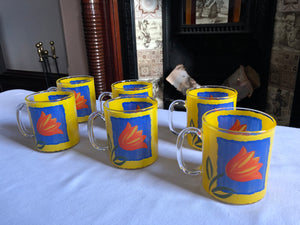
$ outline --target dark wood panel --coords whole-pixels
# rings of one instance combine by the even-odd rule
[[[66,76],[68,75],[66,74],[48,74],[48,87],[44,74],[39,72],[26,71],[14,70],[5,70],[0,76],[0,86],[2,90],[0,91],[3,91],[13,89],[22,89],[34,91],[41,91],[46,89],[50,86],[56,86],[56,80],[61,77]]]

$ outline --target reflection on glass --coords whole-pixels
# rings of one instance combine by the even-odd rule
[[[185,24],[215,24],[220,23],[239,22],[240,17],[241,5],[241,0],[185,0]]]

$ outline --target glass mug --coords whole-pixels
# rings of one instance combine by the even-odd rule
[[[89,116],[92,112],[96,111],[96,97],[95,92],[94,77],[87,75],[80,75],[76,76],[71,76],[63,77],[57,80],[56,82],[57,88],[55,87],[51,87],[47,90],[56,90],[56,89],[60,91],[71,91],[75,93],[76,106],[77,112],[78,122],[85,122],[87,121]]]
[[[100,111],[103,111],[102,104],[103,106],[104,99],[108,97],[112,98],[116,98],[116,97],[129,95],[140,96],[146,96],[153,97],[153,90],[152,83],[145,81],[140,80],[136,80],[132,79],[134,80],[124,80],[116,82],[111,85],[111,88],[112,92],[104,92],[100,95],[98,99],[100,104]]]
[[[56,152],[70,148],[78,143],[80,139],[77,118],[74,93],[70,92],[56,91],[43,91],[41,92],[31,94],[25,97],[25,103],[18,104],[16,112],[18,126],[22,135],[26,137],[34,137],[35,142],[34,149],[43,152]],[[31,130],[26,127],[20,115],[26,108],[30,119],[31,126]]]
[[[267,114],[256,110],[244,108],[224,108],[222,109],[214,109],[205,113],[202,120],[203,122],[202,132],[199,128],[190,127],[183,129],[178,136],[177,141],[177,159],[179,167],[185,174],[192,175],[202,175],[202,183],[205,190],[212,196],[221,201],[234,204],[246,204],[253,203],[263,198],[266,192],[268,174],[276,122],[274,118]],[[185,136],[191,134],[197,135],[201,139],[203,144],[202,153],[202,164],[199,170],[191,170],[187,168],[182,156],[183,152],[182,148]]]
[[[237,98],[238,92],[234,89],[229,87],[212,85],[208,85],[206,86],[200,86],[202,87],[188,89],[186,92],[186,101],[182,100],[176,100],[171,103],[169,107],[169,128],[174,134],[178,135],[180,133],[175,130],[173,123],[173,113],[176,105],[185,105],[187,112],[187,127],[193,127],[202,128],[202,117],[204,113],[212,109],[217,108],[232,107],[236,107]],[[187,139],[189,144],[195,148],[201,150],[202,146],[201,138],[200,140],[197,135],[189,135]]]
[[[111,163],[117,167],[127,169],[136,169],[145,167],[155,162],[158,156],[158,135],[157,112],[157,101],[151,97],[127,96],[108,99],[104,104],[104,112],[97,111],[91,114],[88,121],[88,134],[90,142],[95,149],[104,151],[108,150]],[[97,143],[95,138],[93,128],[95,119],[98,117],[105,121],[106,126],[108,146],[102,146]]]

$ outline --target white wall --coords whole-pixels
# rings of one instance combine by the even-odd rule
[[[54,41],[58,58],[59,69],[61,73],[67,73],[67,56],[65,46],[64,35],[60,10],[59,0],[0,0],[0,38],[3,54],[7,68],[15,70],[36,71],[41,72],[42,70],[36,49],[35,44],[40,41],[44,43],[44,48],[50,52],[50,46],[49,41]],[[53,69],[55,71],[54,66]]]
[[[60,0],[61,11],[62,19],[64,30],[65,41],[66,49],[68,57],[68,74],[73,75],[88,74],[88,69],[87,54],[85,44],[82,17],[80,0]]]

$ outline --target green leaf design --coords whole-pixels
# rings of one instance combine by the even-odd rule
[[[189,126],[191,127],[195,127],[193,120],[191,119]]]
[[[220,178],[225,175],[223,174],[225,173],[219,174],[217,174],[217,175],[213,177],[213,168],[211,160],[209,156],[208,156],[206,160],[206,172],[208,179],[209,181],[210,179],[209,189],[214,195],[220,198],[222,198],[224,199],[229,197],[236,192],[232,189],[231,188],[223,187],[216,187],[211,190],[212,185]],[[217,193],[218,191],[227,192],[229,193]]]
[[[203,147],[202,146],[202,142],[200,138],[195,134],[191,134],[195,137],[193,137],[193,143],[195,145],[199,148]],[[194,140],[194,139],[198,139],[196,140]]]
[[[225,187],[216,187],[212,189],[212,193],[216,196],[223,199],[230,197],[231,195],[235,193],[235,191],[233,189]],[[223,193],[225,194],[217,193],[215,192],[219,192],[217,191],[222,191],[222,192],[226,191],[230,193]]]
[[[110,150],[112,148],[112,144],[109,134],[108,137],[108,146]]]
[[[210,190],[212,186],[215,181],[219,178],[225,175],[224,174],[224,173],[220,174],[219,174],[214,177],[210,182],[209,187]]]
[[[115,151],[117,147],[116,145],[111,151],[111,158],[114,158],[115,154]]]
[[[206,173],[208,177],[209,181],[212,177],[213,175],[213,169],[210,157],[208,156],[206,160]]]
[[[39,142],[36,144],[36,148],[40,150],[41,150],[45,147],[45,143],[43,142]]]
[[[127,160],[127,158],[122,156],[115,156],[113,160],[113,161],[116,165],[120,165],[119,166],[124,164]]]
[[[202,148],[202,140],[198,137],[199,136],[195,134],[191,134],[192,136],[192,141],[193,145],[194,145],[199,148]],[[194,120],[193,122],[192,118],[189,124],[190,127],[195,127]]]
[[[111,151],[111,158],[114,164],[121,166],[122,165],[127,161],[127,158],[122,156],[115,156],[115,152],[118,146],[117,144]],[[110,146],[111,144],[111,143],[109,140]],[[109,147],[111,148],[111,146]]]

